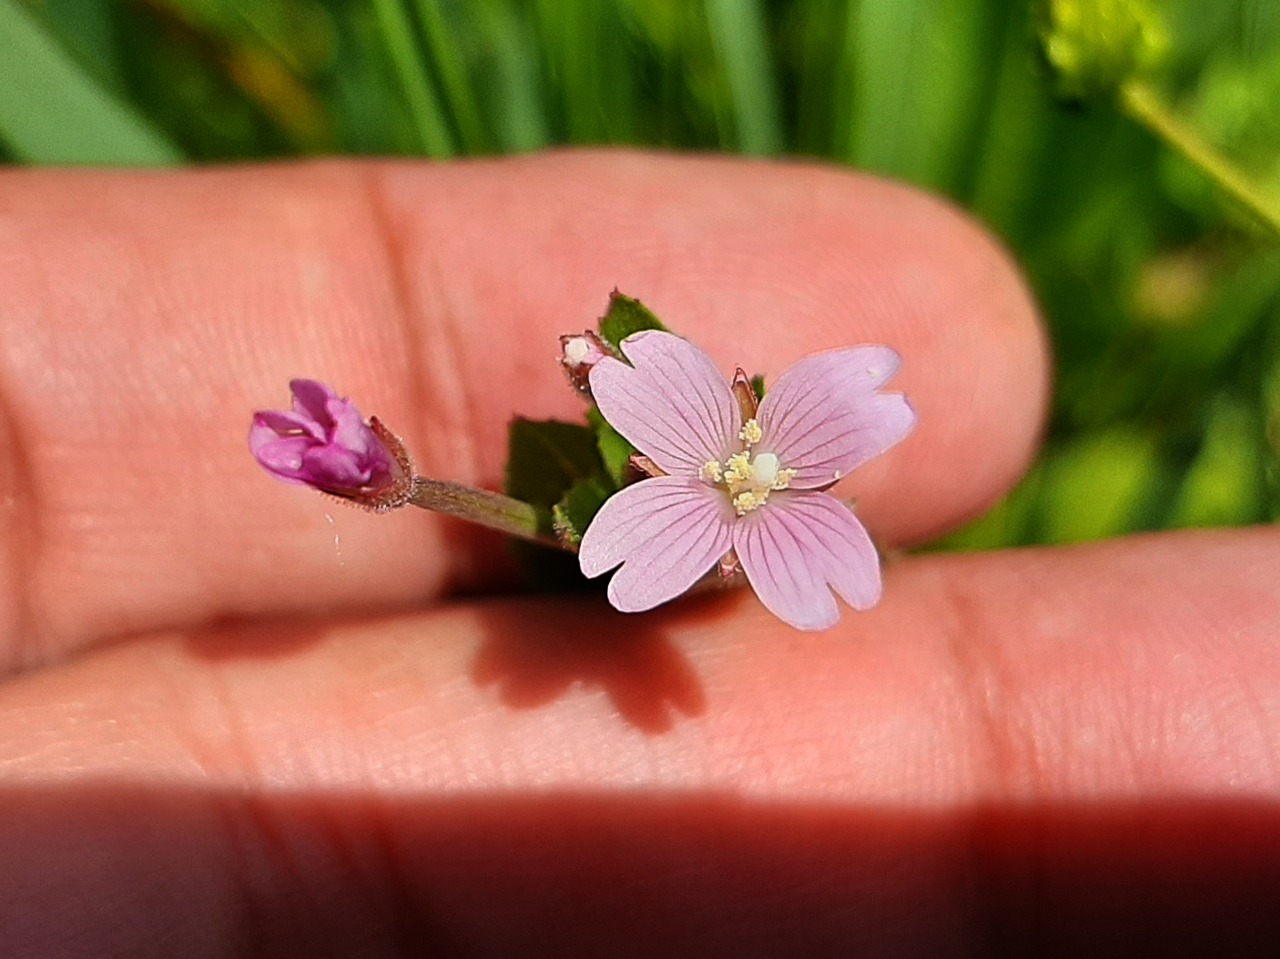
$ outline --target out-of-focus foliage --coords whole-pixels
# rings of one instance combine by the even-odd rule
[[[108,162],[128,162],[144,164],[171,164],[181,159],[181,152],[138,111],[95,79],[25,9],[10,3],[0,3],[0,122],[11,150],[22,158],[58,162],[74,162],[90,158]]]
[[[987,517],[947,541],[957,547],[1071,541],[1140,529],[1269,520],[1280,510],[1280,252],[1273,239],[1198,170],[1126,114],[1108,88],[1140,69],[1185,126],[1229,159],[1272,202],[1280,204],[1280,2],[1264,0],[790,0],[0,0],[0,150],[12,161],[144,163],[318,154],[497,154],[567,143],[613,143],[810,155],[898,177],[948,195],[1000,234],[1024,267],[1047,316],[1056,354],[1056,399],[1046,449],[1025,482]],[[1092,97],[1069,104],[1055,98],[1063,90]]]
[[[1042,39],[1046,58],[1055,70],[1059,92],[1066,97],[1080,98],[1108,94],[1128,79],[1155,70],[1167,55],[1168,41],[1163,18],[1149,0],[1044,0],[1042,7]]]

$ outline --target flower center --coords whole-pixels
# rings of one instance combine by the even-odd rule
[[[703,481],[723,489],[728,493],[738,515],[744,515],[764,505],[771,491],[788,488],[796,470],[783,467],[776,453],[767,452],[752,453],[752,447],[762,439],[762,431],[757,421],[753,417],[745,423],[738,436],[744,445],[742,451],[735,453],[722,463],[713,459],[701,467],[699,475]]]

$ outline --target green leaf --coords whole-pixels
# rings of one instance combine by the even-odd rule
[[[985,115],[984,94],[998,53],[994,25],[998,20],[992,4],[949,0],[895,0],[891,2],[859,2],[849,4],[843,32],[844,60],[842,70],[851,80],[847,110],[845,141],[835,147],[852,165],[943,190],[954,190],[979,130],[977,118]]]
[[[590,427],[550,420],[536,421],[517,418],[510,424],[508,462],[504,486],[506,494],[547,511],[547,521],[549,525],[551,508],[562,499],[576,481],[604,472],[594,432]]]
[[[635,448],[607,422],[597,408],[592,406],[586,415],[596,434],[597,448],[606,471],[616,487],[622,487],[628,469],[631,456],[636,452]]]
[[[755,395],[757,400],[763,400],[766,392],[765,377],[761,374],[757,374],[750,378],[750,386]]]
[[[645,330],[663,330],[667,329],[650,310],[638,300],[624,295],[616,290],[611,294],[608,310],[599,323],[600,337],[616,350],[625,338],[637,332]]]
[[[415,6],[430,62],[439,74],[440,80],[441,100],[448,105],[456,123],[463,152],[474,154],[491,149],[488,130],[480,113],[476,94],[477,86],[468,75],[464,38],[469,31],[456,29],[461,24],[451,22],[444,5],[435,0],[418,0]]]
[[[1159,449],[1153,436],[1130,425],[1120,425],[1106,429],[1088,432],[1054,450],[1048,457],[1038,505],[1040,512],[1040,542],[1075,543],[1132,532],[1144,525],[1142,520],[1161,478]]]
[[[601,474],[576,481],[566,495],[553,508],[553,519],[555,532],[561,539],[575,545],[579,543],[586,529],[600,508],[615,489]]]
[[[1264,493],[1264,430],[1255,412],[1242,403],[1223,397],[1215,404],[1198,454],[1187,471],[1174,508],[1171,526],[1211,526],[1238,525],[1260,521],[1265,518]]]
[[[595,432],[590,427],[555,421],[536,421],[517,419],[511,423],[509,434],[509,456],[505,485],[507,494],[532,504],[541,512],[542,532],[551,535],[561,535],[570,542],[577,542],[599,506],[612,490],[597,450]],[[531,582],[539,588],[553,590],[578,590],[587,585],[579,570],[575,556],[561,551],[517,541],[510,544],[524,565]]]
[[[38,163],[162,165],[176,164],[183,159],[182,151],[144,117],[84,70],[18,0],[0,0],[0,138],[23,160]]]

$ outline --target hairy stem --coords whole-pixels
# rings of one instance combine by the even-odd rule
[[[1208,177],[1246,209],[1276,236],[1280,236],[1280,202],[1266,195],[1238,168],[1176,115],[1153,88],[1146,82],[1131,79],[1120,90],[1120,103],[1128,115],[1148,129]]]
[[[555,548],[565,548],[556,538],[543,532],[539,511],[528,503],[494,492],[436,479],[415,477],[410,502],[420,508],[442,513],[496,530],[503,533]]]

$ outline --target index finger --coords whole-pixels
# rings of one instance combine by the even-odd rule
[[[0,316],[5,571],[0,588],[0,656],[11,665],[34,662],[100,638],[227,617],[395,608],[422,603],[458,588],[486,588],[506,573],[496,542],[429,515],[365,516],[266,480],[244,450],[249,410],[283,403],[290,376],[326,379],[405,437],[423,473],[479,485],[499,486],[510,416],[574,418],[582,412],[555,365],[556,335],[590,326],[614,286],[637,296],[722,363],[774,375],[806,351],[858,342],[887,342],[905,357],[895,388],[907,390],[920,415],[916,435],[847,484],[881,543],[917,541],[974,514],[1010,484],[1030,455],[1043,406],[1046,372],[1034,310],[1008,261],[981,231],[942,204],[881,181],[814,167],[614,154],[574,154],[443,166],[345,163],[172,173],[10,172],[0,178],[0,256],[8,288]]]

